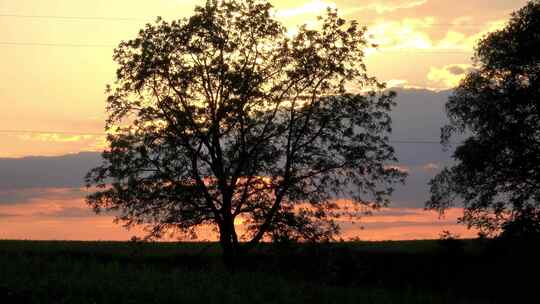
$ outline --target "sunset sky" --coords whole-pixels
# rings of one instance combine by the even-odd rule
[[[160,16],[167,20],[189,16],[195,6],[205,1],[167,0],[0,0],[0,194],[0,238],[49,239],[127,239],[139,231],[125,231],[112,222],[111,216],[94,216],[84,204],[85,190],[82,186],[82,177],[86,170],[97,164],[105,141],[102,136],[105,116],[105,85],[114,81],[115,66],[112,60],[112,50],[120,41],[133,38],[142,26]],[[369,51],[366,60],[368,72],[398,89],[398,105],[394,114],[394,140],[438,141],[440,127],[445,123],[443,106],[449,91],[470,68],[474,45],[484,35],[503,26],[511,13],[525,4],[526,0],[300,0],[292,1],[274,0],[275,16],[287,25],[292,34],[300,23],[315,26],[316,17],[328,7],[337,8],[344,18],[357,20],[368,27],[372,41],[379,44],[378,50]],[[451,160],[451,151],[442,151],[438,143],[396,145],[402,168],[410,173],[409,183],[397,191],[392,207],[363,220],[364,230],[344,222],[344,235],[370,239],[397,239],[436,238],[444,228],[465,237],[476,234],[455,222],[461,211],[453,208],[444,219],[422,209],[427,193],[426,181]]]

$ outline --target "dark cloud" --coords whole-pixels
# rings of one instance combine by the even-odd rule
[[[29,203],[36,199],[46,199],[50,201],[77,199],[84,197],[85,193],[81,188],[26,188],[4,189],[0,188],[0,205],[17,204],[22,204]]]
[[[85,174],[92,168],[100,164],[100,154],[93,152],[83,152],[81,153],[52,157],[46,157],[38,156],[19,158],[0,158],[0,190],[9,190],[27,188],[47,188],[51,187],[60,188],[73,188],[83,186]]]
[[[462,67],[458,66],[451,66],[447,68],[448,72],[449,72],[454,75],[460,75],[465,73],[466,71],[467,70]]]
[[[429,221],[425,222],[409,221],[382,222],[375,222],[361,223],[361,226],[367,229],[392,228],[401,227],[405,228],[410,227],[433,227],[435,223],[435,225],[439,226],[452,225],[458,224],[456,220],[438,220],[435,222]]]
[[[395,88],[394,90],[397,94],[396,101],[397,105],[392,112],[392,139],[428,139],[438,141],[440,137],[440,128],[448,122],[445,113],[445,104],[451,91],[447,90],[438,92],[425,89],[417,89]],[[415,150],[419,150],[419,146],[415,146]],[[402,148],[401,145],[396,148]],[[440,149],[440,146],[435,147]]]
[[[448,121],[445,112],[445,104],[451,92],[450,90],[440,91],[434,91],[423,89],[400,89],[395,89],[397,96],[397,105],[392,114],[392,126],[393,130],[391,138],[398,142],[393,143],[400,164],[409,168],[409,175],[405,185],[398,186],[392,197],[392,207],[407,208],[422,208],[429,197],[429,190],[428,181],[441,169],[425,170],[426,164],[437,164],[439,168],[451,163],[452,147],[446,150],[438,143],[440,138],[440,130]],[[402,140],[411,140],[427,143],[398,143]],[[459,141],[458,137],[455,141]]]
[[[48,217],[65,218],[74,218],[89,217],[93,217],[98,216],[89,208],[68,207],[62,209],[58,211],[43,213],[38,213],[35,215]]]
[[[423,210],[413,209],[385,209],[385,210],[373,212],[373,217],[382,216],[402,217],[414,215],[418,215],[419,212],[423,212]]]

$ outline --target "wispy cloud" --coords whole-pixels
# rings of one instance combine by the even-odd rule
[[[427,0],[389,0],[385,1],[373,1],[365,5],[355,7],[344,10],[347,14],[356,12],[361,11],[365,11],[369,10],[374,11],[379,14],[385,14],[383,13],[393,12],[400,9],[408,9],[423,5],[429,1]]]
[[[36,200],[41,200],[45,199],[51,201],[64,201],[83,197],[85,192],[84,188],[54,188],[33,188],[11,189],[0,189],[0,205],[15,205],[31,203]]]
[[[400,20],[378,20],[372,23],[368,28],[368,34],[372,42],[378,45],[378,49],[382,51],[408,50],[409,49],[429,51],[453,51],[472,52],[478,41],[488,33],[492,32],[501,28],[505,25],[505,20],[498,20],[489,22],[483,27],[478,30],[471,33],[469,28],[467,31],[459,31],[452,27],[460,24],[445,24],[449,29],[441,33],[441,27],[437,18],[433,16],[427,16],[422,18],[407,18]]]
[[[330,2],[318,0],[313,0],[308,2],[301,6],[284,9],[276,10],[276,17],[281,18],[288,18],[295,17],[308,14],[312,15],[315,14],[315,15],[325,11],[328,7],[333,8],[337,7],[334,2]]]
[[[104,136],[86,135],[71,135],[52,133],[35,134],[31,133],[26,133],[28,134],[14,135],[19,139],[25,141],[37,141],[46,142],[67,143],[74,142],[89,141],[102,138]]]
[[[426,164],[421,168],[425,171],[432,172],[437,171],[441,168],[440,167],[438,164],[432,163],[431,162]]]
[[[398,21],[389,21],[381,20],[374,22],[374,24],[370,26],[367,34],[371,37],[372,41],[378,45],[382,49],[388,49],[392,48],[396,49],[411,48],[429,48],[433,47],[433,43],[428,31],[435,22],[436,21],[434,17],[426,17],[422,18],[409,18]]]
[[[441,218],[436,212],[426,211],[420,208],[386,208],[379,212],[376,212],[371,216],[364,217],[359,223],[341,222],[343,230],[343,238],[359,237],[364,240],[395,240],[418,239],[437,239],[443,230],[448,230],[458,234],[461,237],[476,237],[477,231],[473,229],[469,230],[466,226],[458,223],[458,218],[463,215],[463,210],[459,208],[453,208],[448,210],[445,217]]]

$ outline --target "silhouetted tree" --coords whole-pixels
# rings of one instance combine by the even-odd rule
[[[431,181],[431,198],[427,203],[428,208],[443,211],[452,205],[456,199],[463,199],[465,210],[462,222],[492,234],[498,234],[503,229],[509,228],[518,236],[521,228],[532,231],[540,225],[530,223],[538,221],[540,208],[540,26],[540,1],[534,0],[513,14],[506,27],[483,38],[476,47],[474,68],[460,84],[449,98],[446,108],[450,123],[442,129],[442,140],[447,143],[452,134],[462,133],[469,137],[456,150],[453,156],[456,162],[453,166],[446,168]]]
[[[389,115],[395,93],[383,92],[384,85],[367,76],[363,58],[366,46],[365,28],[339,18],[336,11],[328,10],[318,31],[302,27],[291,37],[282,25],[271,17],[271,5],[265,1],[248,0],[244,1],[207,1],[205,6],[197,7],[192,17],[168,23],[160,19],[153,25],[147,24],[136,39],[121,43],[113,54],[118,66],[116,83],[108,88],[108,149],[103,152],[104,163],[87,175],[87,186],[97,186],[98,190],[86,198],[95,211],[118,211],[117,220],[128,226],[145,225],[154,238],[169,232],[194,233],[197,226],[209,224],[217,228],[226,260],[231,262],[239,251],[248,249],[264,239],[326,240],[338,232],[337,217],[346,213],[357,217],[360,211],[386,205],[394,183],[402,180],[404,175],[387,164],[395,161],[394,152],[388,141],[391,120]],[[335,204],[335,197],[351,197],[354,207]],[[348,86],[358,90],[370,88],[365,94],[349,93]],[[244,235],[240,236],[237,230],[240,220]]]

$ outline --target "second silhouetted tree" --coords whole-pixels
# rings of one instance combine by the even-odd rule
[[[446,108],[451,123],[443,129],[443,140],[447,141],[455,133],[465,133],[468,137],[454,152],[456,164],[444,170],[431,181],[431,199],[427,204],[428,208],[444,211],[457,200],[463,200],[465,211],[462,221],[489,234],[497,234],[502,231],[517,236],[533,235],[540,236],[540,17],[540,1],[534,0],[513,14],[506,27],[487,36],[477,45],[474,68],[459,85],[449,99]]]

